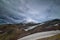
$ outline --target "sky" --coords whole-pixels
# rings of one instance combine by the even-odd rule
[[[28,22],[35,22],[39,23],[50,20],[55,19],[60,19],[60,0],[0,0],[0,24],[2,24],[7,23],[5,24],[15,23]]]

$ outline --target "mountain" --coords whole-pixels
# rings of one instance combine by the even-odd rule
[[[45,22],[41,23],[31,23],[33,22],[29,23],[25,23],[13,24],[6,24],[0,25],[0,40],[16,40],[25,36],[29,35],[40,32],[49,31],[56,30],[60,30],[60,19],[56,19],[52,20],[49,20]],[[8,35],[8,36],[7,37],[7,35]],[[1,38],[1,36],[2,36],[2,37]]]
[[[41,24],[36,27],[37,28],[32,29],[34,33],[35,32],[46,31],[56,30],[60,30],[60,19],[53,19],[55,20],[51,20],[44,22],[41,26]],[[31,30],[30,29],[30,31],[31,31]]]

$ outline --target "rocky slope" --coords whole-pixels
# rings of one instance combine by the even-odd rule
[[[60,30],[60,19],[53,19],[55,20],[51,20],[41,23],[30,23],[24,24],[26,23],[14,24],[8,24],[0,25],[0,40],[18,40],[16,39],[21,38],[28,35],[40,32],[49,31],[56,30]]]

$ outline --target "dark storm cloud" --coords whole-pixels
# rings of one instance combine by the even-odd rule
[[[58,18],[60,18],[59,15],[60,17],[60,4],[59,6],[60,2],[59,0],[29,0],[28,3],[28,9],[29,7],[28,13],[30,13],[29,17],[30,15],[31,17],[29,18],[35,19],[33,20],[38,20],[40,22],[53,19]],[[31,15],[32,15],[33,16],[31,16]]]
[[[0,0],[0,23],[19,23],[24,21],[28,22],[32,21],[37,22],[42,22],[48,20],[55,19],[56,18],[60,18],[60,0]]]
[[[22,7],[23,6],[20,0],[16,1],[17,0],[0,0],[0,23],[14,23],[18,22],[16,23],[21,22],[23,21],[25,17],[22,15],[18,15],[24,13],[24,11],[20,9],[19,8],[20,5]]]

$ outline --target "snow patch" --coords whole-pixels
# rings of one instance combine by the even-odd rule
[[[34,40],[47,37],[53,36],[60,33],[60,30],[55,30],[57,31],[53,31],[41,32],[30,35],[24,37],[20,39],[17,40]]]

